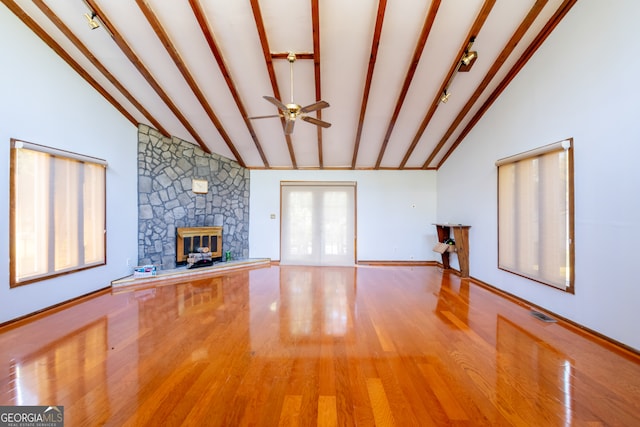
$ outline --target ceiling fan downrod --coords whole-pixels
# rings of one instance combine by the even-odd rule
[[[290,88],[291,100],[291,104],[294,104],[294,85],[293,80],[294,82],[293,69],[293,65],[296,59],[296,57],[295,53],[291,52],[289,52],[287,58],[290,64]]]

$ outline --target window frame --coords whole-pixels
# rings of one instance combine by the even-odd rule
[[[571,294],[575,294],[575,243],[574,226],[575,220],[574,197],[574,178],[573,137],[568,139],[544,146],[496,161],[497,201],[497,263],[498,269],[505,271]],[[500,166],[516,163],[522,161],[527,161],[561,151],[565,151],[567,158],[567,170],[566,172],[567,184],[566,190],[567,194],[566,209],[567,215],[566,219],[567,229],[566,235],[568,240],[567,245],[568,254],[567,258],[569,271],[566,285],[563,288],[537,277],[533,276],[515,268],[507,268],[501,265],[501,250],[500,246],[501,236],[501,222],[500,213],[501,209],[500,198],[501,187],[500,186]],[[543,223],[540,220],[538,224]]]
[[[106,169],[108,165],[105,160],[68,151],[41,145],[17,139],[11,137],[10,144],[9,202],[10,206],[9,225],[9,241],[10,245],[9,264],[9,282],[10,288],[18,287],[64,275],[105,265],[107,264],[107,235],[106,231],[107,219],[107,178]],[[102,167],[102,182],[100,187],[102,199],[102,226],[102,242],[98,242],[98,245],[102,244],[102,254],[97,261],[88,262],[84,260],[85,251],[71,267],[55,270],[55,254],[50,252],[55,241],[49,243],[47,249],[47,267],[45,273],[28,275],[23,278],[17,277],[18,273],[17,265],[18,259],[17,248],[17,211],[19,207],[17,202],[18,156],[18,152],[21,148],[44,154],[49,156],[49,162],[60,160],[85,164]],[[82,204],[84,200],[84,195],[79,198],[82,202],[76,205],[83,219],[75,225],[84,237],[85,211],[86,205]],[[53,220],[54,212],[48,212],[46,220],[50,225]],[[49,194],[47,203],[51,204],[56,195]],[[79,173],[79,177],[84,177],[85,172],[84,165]],[[53,236],[54,230],[48,230],[48,237]],[[84,246],[78,246],[77,250],[82,251]],[[50,185],[52,176],[47,181]],[[98,232],[97,227],[94,232]]]

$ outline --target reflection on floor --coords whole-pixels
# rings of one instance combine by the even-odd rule
[[[268,266],[227,271],[220,274],[164,278],[144,287],[124,287],[13,326],[0,329],[0,405],[63,405],[67,425],[196,425],[219,426],[254,425],[571,425],[637,425],[640,418],[640,357],[561,323],[545,323],[531,316],[529,310],[450,272],[433,267],[407,266],[314,267]]]

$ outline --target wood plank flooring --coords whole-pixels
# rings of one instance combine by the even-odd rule
[[[528,309],[436,267],[364,266],[349,268],[271,266],[247,271],[237,271],[206,278],[115,293],[108,292],[69,307],[0,330],[0,405],[64,405],[67,426],[251,426],[439,426],[516,425],[520,426],[613,425],[640,425],[640,358],[561,323],[545,323],[531,316]]]

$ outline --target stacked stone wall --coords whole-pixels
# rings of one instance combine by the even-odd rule
[[[162,270],[176,267],[176,227],[223,226],[223,252],[230,251],[234,259],[248,258],[249,249],[248,241],[249,225],[249,170],[242,167],[236,162],[216,154],[208,154],[193,144],[175,137],[167,138],[154,129],[140,124],[138,132],[138,265],[152,264],[159,265]],[[207,180],[209,191],[205,194],[197,194],[192,191],[192,179]]]

